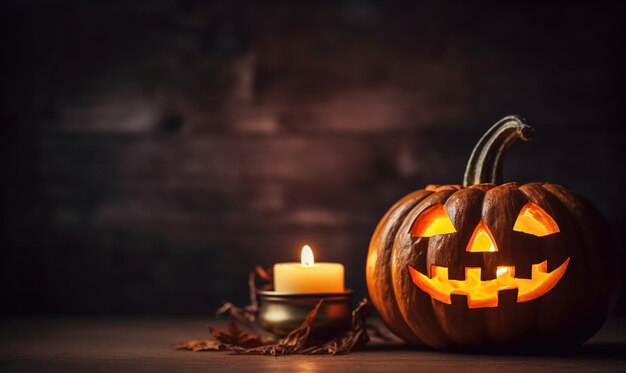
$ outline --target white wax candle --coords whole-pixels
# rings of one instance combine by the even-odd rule
[[[294,262],[278,263],[274,264],[274,291],[279,292],[302,293],[337,293],[344,292],[344,266],[339,263],[332,263],[326,262],[314,263],[312,252],[306,244],[302,251],[302,258],[301,263]]]

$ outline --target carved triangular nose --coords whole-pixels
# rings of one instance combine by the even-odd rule
[[[494,252],[498,250],[495,240],[492,234],[487,226],[483,220],[481,219],[479,223],[475,229],[471,237],[467,247],[466,251],[471,252]]]

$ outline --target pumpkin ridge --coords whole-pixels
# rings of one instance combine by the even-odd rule
[[[587,285],[589,278],[589,271],[586,252],[590,246],[585,241],[584,227],[580,224],[572,210],[563,200],[542,185],[537,185],[524,189],[528,189],[529,200],[539,205],[558,221],[560,232],[554,236],[555,241],[540,240],[547,248],[546,256],[554,255],[553,251],[565,246],[562,241],[567,242],[567,254],[571,259],[568,271],[559,285],[567,287],[560,292],[550,293],[560,297],[558,301],[568,304],[578,312],[561,315],[557,322],[552,322],[549,326],[563,334],[568,335],[571,340],[576,340],[580,338],[573,330],[566,330],[564,325],[571,324],[585,324],[589,325],[588,320],[582,323],[586,317],[581,315],[587,307],[585,299],[589,299],[588,294],[590,290]],[[542,313],[549,315],[554,312],[549,303],[550,298],[545,298],[540,306]],[[548,261],[548,267],[554,267],[558,265],[556,260]],[[546,325],[540,325],[539,329],[545,329]],[[537,202],[537,196],[542,199]],[[532,197],[531,192],[537,193]]]
[[[568,188],[563,186],[547,182],[541,188],[561,203],[570,214],[577,227],[585,245],[580,248],[580,259],[584,274],[585,294],[581,299],[587,301],[582,309],[589,315],[581,314],[580,319],[585,318],[586,329],[577,334],[580,344],[590,338],[602,325],[613,309],[619,292],[612,290],[620,286],[619,271],[616,264],[622,261],[616,255],[608,232],[606,219],[602,215],[591,203]],[[602,286],[594,285],[599,282]],[[613,300],[607,302],[607,298]]]
[[[411,264],[411,259],[415,256],[428,256],[429,238],[416,238],[410,236],[409,231],[415,219],[427,208],[438,203],[445,203],[451,195],[458,190],[444,189],[429,196],[414,206],[404,220],[395,237],[392,251],[391,270],[394,294],[403,319],[413,333],[426,344],[443,348],[451,345],[451,341],[439,324],[429,296],[418,293],[422,291],[413,285],[407,265]],[[424,250],[416,250],[418,246],[423,246]],[[416,269],[421,268],[413,263]]]
[[[535,184],[510,184],[511,192],[518,197],[516,205],[507,215],[509,223],[501,227],[511,239],[509,242],[505,243],[507,252],[511,253],[506,260],[510,261],[515,264],[516,277],[523,278],[532,278],[532,265],[540,263],[544,260],[547,249],[544,241],[524,233],[512,231],[519,212],[531,200],[523,189],[527,187],[533,187]],[[490,337],[493,341],[506,343],[515,341],[519,342],[519,336],[524,334],[541,335],[542,331],[538,324],[540,312],[534,312],[530,311],[537,303],[516,303],[502,306],[504,311],[498,319],[496,323],[489,328]],[[530,302],[542,302],[540,297]],[[508,331],[503,334],[502,330]]]
[[[436,245],[444,247],[455,247],[462,243],[468,242],[474,227],[482,217],[482,203],[486,194],[485,188],[479,187],[468,187],[453,194],[447,198],[445,205],[458,232],[456,236],[444,236],[437,242],[429,242],[428,251],[437,250]],[[475,342],[485,339],[483,335],[479,335],[485,328],[485,319],[481,312],[472,312],[470,318],[459,319],[456,315],[467,310],[467,298],[462,298],[464,302],[449,304],[445,304],[431,298],[431,303],[440,327],[446,334],[454,345],[450,347],[469,345]],[[440,259],[438,264],[447,263],[449,278],[465,278],[465,266],[482,266],[483,260],[474,253],[468,253],[464,250],[443,250],[448,256],[444,259]],[[488,190],[493,188],[496,184],[481,184],[485,186],[491,186]],[[475,260],[470,264],[466,259],[470,257]],[[432,275],[429,268],[428,276]]]
[[[474,184],[466,187],[466,188],[473,189],[481,190],[481,191],[485,192],[493,188],[497,187],[497,185],[493,183],[482,183],[478,184]]]
[[[393,292],[393,287],[386,292],[381,290],[381,286],[384,286],[385,281],[389,282],[391,275],[388,267],[393,247],[394,238],[403,221],[411,210],[424,199],[433,193],[425,190],[418,190],[407,195],[393,205],[385,214],[378,224],[370,242],[366,271],[367,284],[371,299],[387,327],[404,339],[416,344],[424,344],[420,339],[405,331],[407,327],[402,318],[392,315],[401,315],[396,302],[388,302],[389,291]],[[395,323],[405,324],[399,326]],[[396,297],[392,295],[392,300]],[[374,254],[376,258],[372,259]]]

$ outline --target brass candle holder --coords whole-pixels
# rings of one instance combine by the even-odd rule
[[[314,320],[311,334],[313,338],[325,338],[337,336],[351,328],[352,311],[351,302],[353,291],[348,289],[341,293],[316,293],[312,294],[292,293],[258,290],[257,294],[260,302],[258,318],[259,325],[267,331],[281,337],[286,335],[300,325],[305,319],[307,314],[316,306],[320,299],[324,300]]]

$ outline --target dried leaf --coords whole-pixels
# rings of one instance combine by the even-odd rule
[[[313,321],[323,301],[321,299],[317,304],[314,309],[309,312],[304,320],[299,327],[294,330],[276,344],[267,345],[254,348],[244,349],[246,348],[230,348],[234,351],[243,354],[279,355],[298,353],[300,353],[307,342],[311,331]]]
[[[299,327],[294,330],[281,340],[279,343],[291,349],[295,349],[299,348],[304,345],[307,341],[311,331],[313,322],[323,302],[322,298],[316,305],[313,310],[308,313],[305,319],[300,325]]]
[[[236,346],[248,348],[261,346],[273,342],[273,338],[266,336],[258,335],[238,327],[236,319],[232,316],[229,320],[228,328],[224,329],[217,329],[209,326],[209,330],[212,336],[228,347],[231,346]]]
[[[217,340],[213,339],[200,339],[198,340],[192,340],[185,342],[178,342],[173,344],[173,348],[180,350],[188,350],[196,352],[203,351],[218,351],[224,347],[222,343]]]
[[[367,318],[371,312],[371,305],[367,299],[363,298],[357,307],[352,313],[352,321],[353,329],[349,331],[344,336],[329,341],[320,346],[312,346],[302,351],[303,354],[318,354],[325,353],[334,355],[337,354],[345,354],[351,351],[358,346],[367,343],[369,339],[366,322]]]
[[[222,314],[228,313],[231,317],[236,319],[245,325],[249,328],[254,328],[254,322],[256,318],[256,314],[258,313],[258,307],[250,305],[243,307],[239,307],[229,302],[225,302],[221,307],[217,309],[216,314],[218,316]]]
[[[260,266],[256,266],[255,269],[256,274],[263,280],[267,282],[273,282],[273,272],[272,268],[266,269]]]
[[[325,353],[333,355],[338,354],[344,354],[350,352],[357,344],[361,342],[364,331],[361,330],[353,334],[336,339],[331,340],[327,342],[320,346],[313,346],[302,351],[303,354],[318,354]]]

